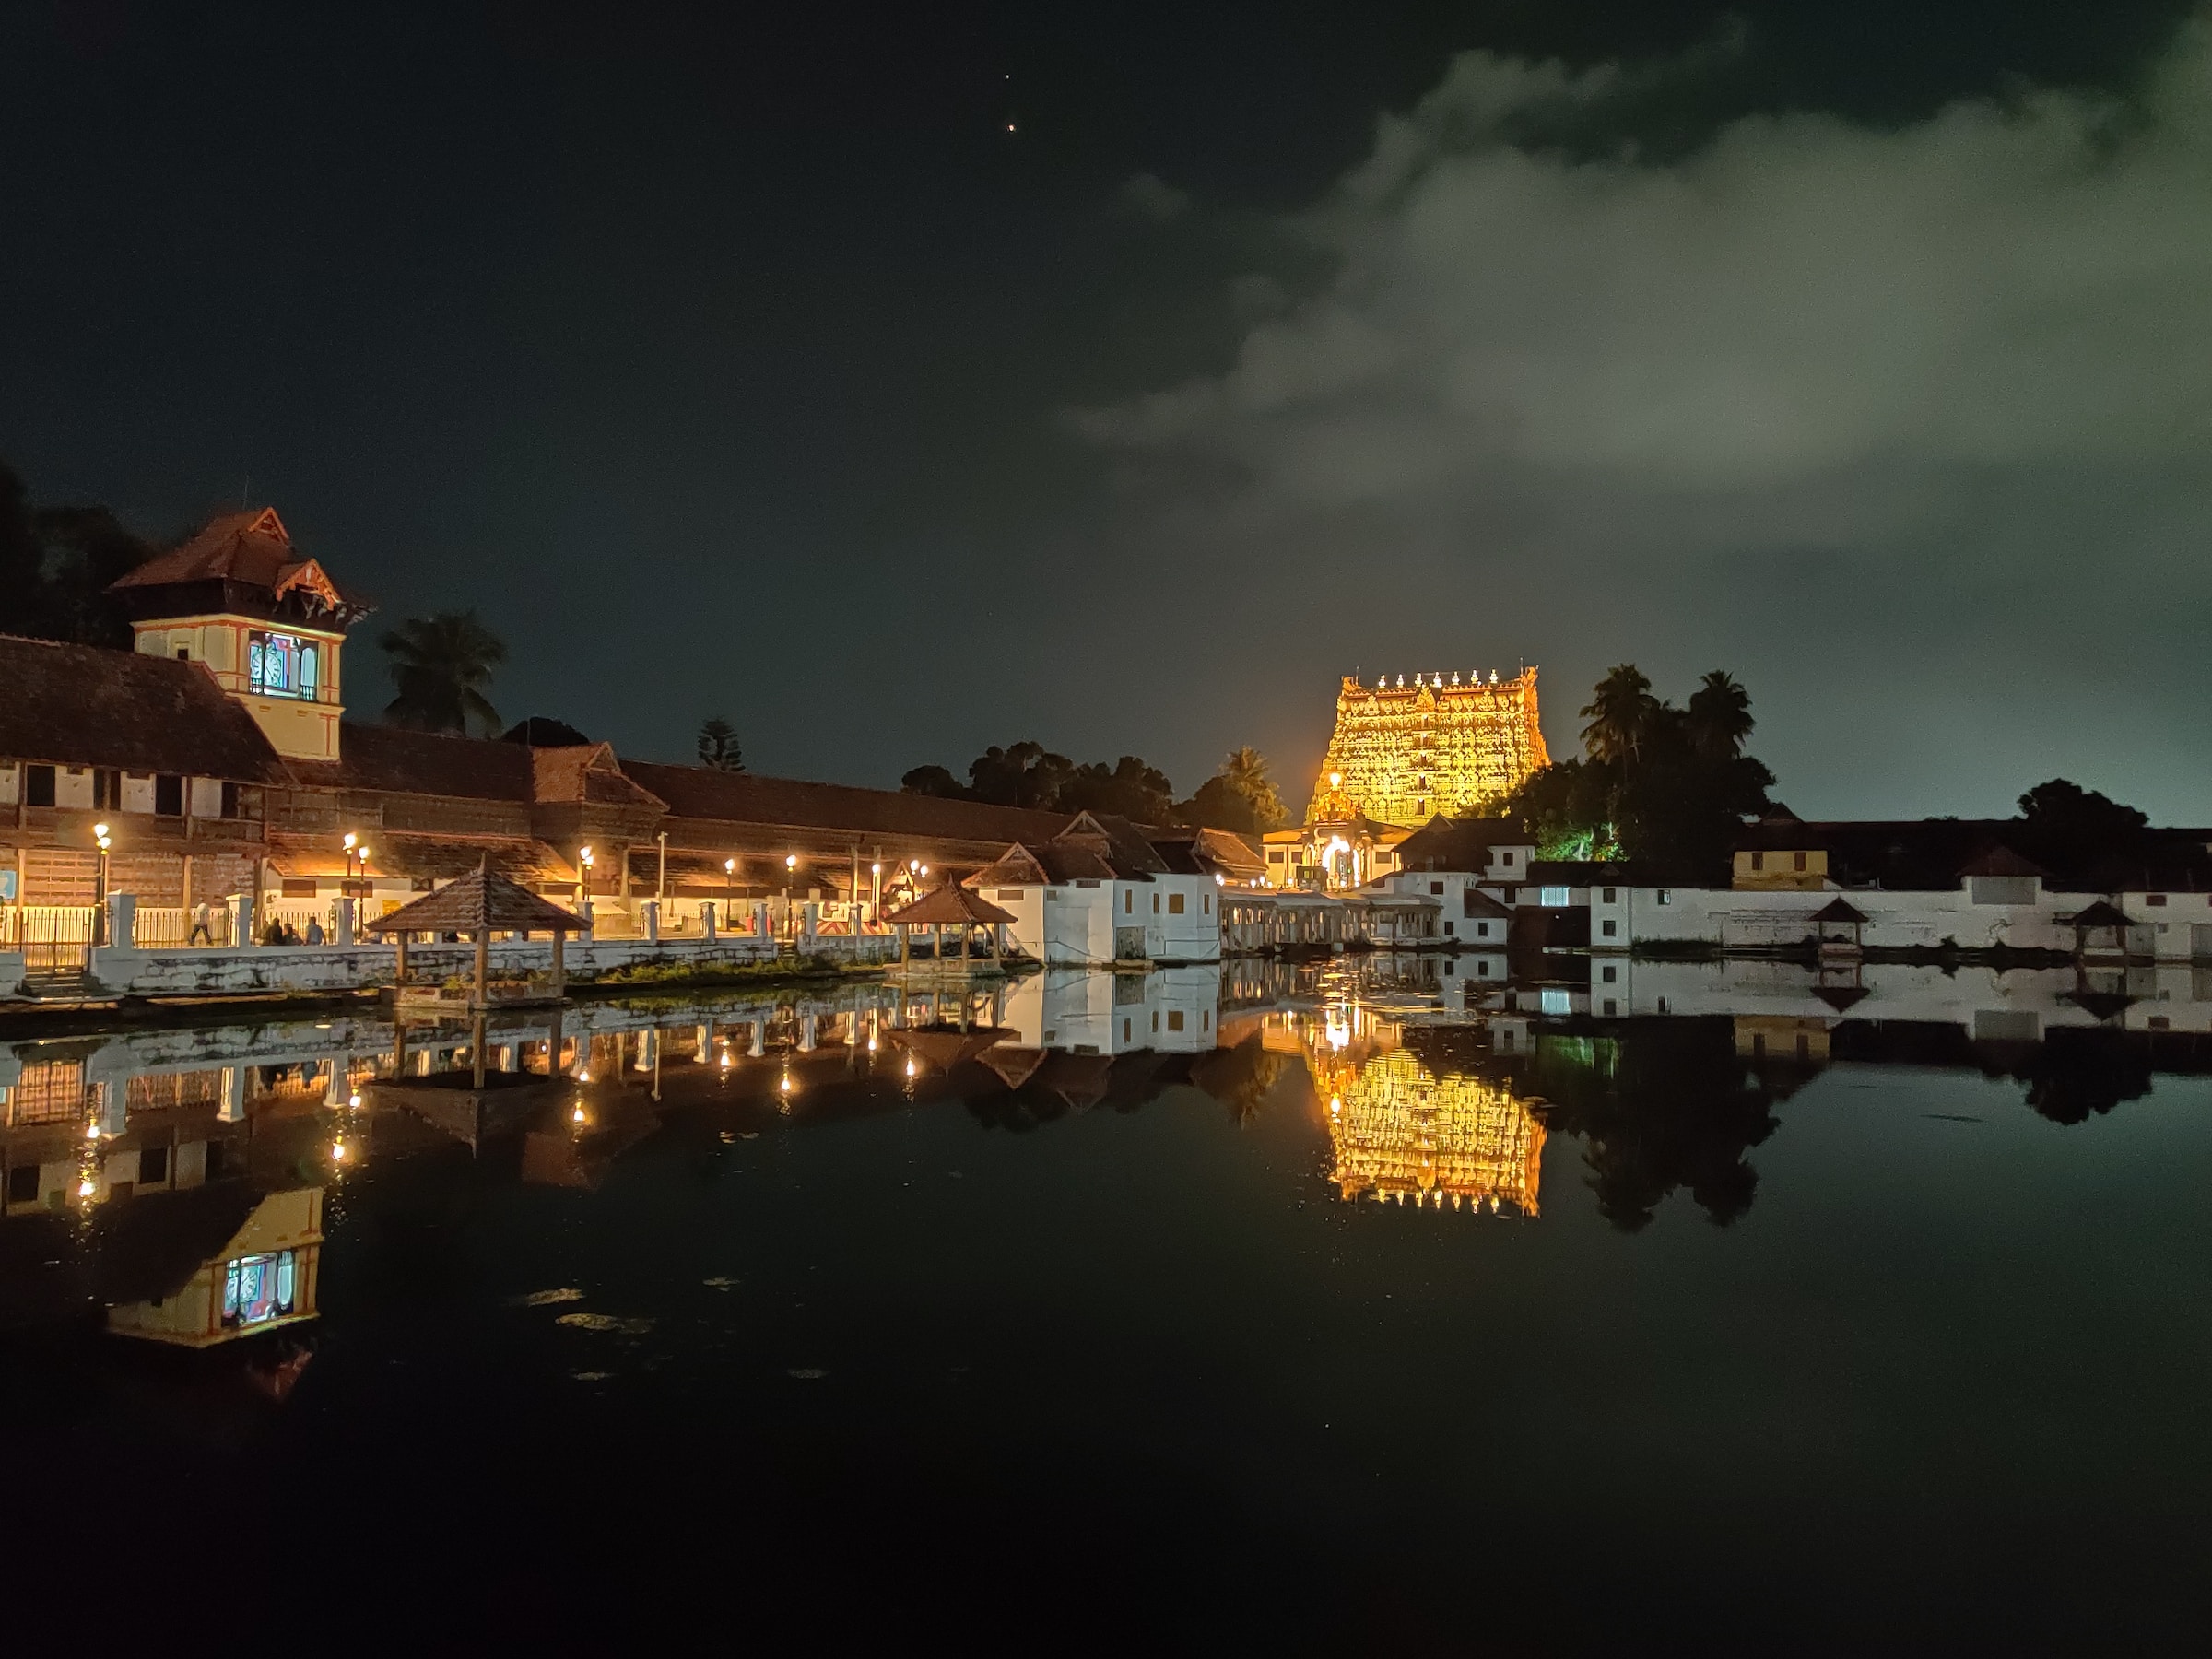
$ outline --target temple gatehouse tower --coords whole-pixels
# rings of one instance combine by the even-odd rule
[[[1511,680],[1439,672],[1381,677],[1371,687],[1347,676],[1340,686],[1334,733],[1307,812],[1308,823],[1345,816],[1347,806],[1371,822],[1418,827],[1440,813],[1461,817],[1488,810],[1549,760],[1539,722],[1535,668],[1530,665]]]

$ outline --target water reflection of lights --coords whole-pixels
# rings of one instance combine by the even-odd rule
[[[905,1077],[913,1078],[918,1075],[918,1068],[915,1061],[911,1056],[905,1061],[903,1069]]]
[[[726,1071],[732,1067],[734,1058],[725,1047],[720,1057],[720,1068]]]
[[[87,1123],[85,1132],[85,1138],[89,1141],[98,1140],[100,1135],[100,1128],[97,1119]]]
[[[582,1124],[587,1122],[587,1114],[585,1109],[581,1103],[572,1108],[571,1120],[574,1124]]]
[[[362,1107],[362,1098],[359,1092],[349,1094],[348,1104],[349,1109],[358,1110]]]
[[[1509,1201],[1524,1216],[1538,1214],[1538,1189],[1545,1129],[1531,1109],[1537,1102],[1514,1096],[1504,1083],[1468,1074],[1434,1075],[1405,1050],[1394,1050],[1368,1059],[1331,1100],[1328,1127],[1335,1159],[1331,1176],[1347,1200],[1371,1194],[1378,1201],[1421,1206],[1480,1209],[1486,1201],[1493,1216]]]
[[[348,1156],[348,1147],[343,1138],[333,1139],[330,1149],[330,1155],[334,1162],[344,1162]]]
[[[1349,1045],[1353,1033],[1349,1023],[1342,1019],[1337,1009],[1330,1008],[1324,1011],[1325,1024],[1325,1040],[1331,1048],[1341,1051]]]

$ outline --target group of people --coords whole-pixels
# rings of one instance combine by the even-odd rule
[[[288,920],[280,922],[273,919],[263,932],[261,943],[266,947],[288,946],[321,946],[328,941],[319,918],[311,918],[304,937]]]

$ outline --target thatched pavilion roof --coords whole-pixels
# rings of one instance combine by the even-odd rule
[[[582,932],[586,925],[581,918],[496,874],[481,868],[453,881],[446,887],[366,924],[366,932],[452,932],[467,935],[485,929],[493,932]]]
[[[957,882],[948,882],[883,919],[889,924],[913,925],[1012,924],[1017,917]]]

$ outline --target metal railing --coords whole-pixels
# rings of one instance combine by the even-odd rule
[[[232,944],[232,915],[229,905],[212,905],[189,911],[180,907],[138,908],[134,916],[132,944],[138,948],[172,948],[195,946],[228,949]]]

